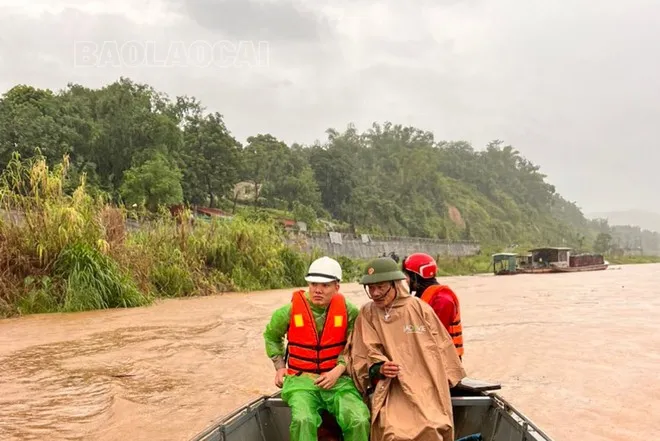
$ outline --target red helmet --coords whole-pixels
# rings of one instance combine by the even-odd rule
[[[415,253],[405,258],[403,265],[403,269],[417,274],[426,279],[435,277],[437,270],[437,264],[433,257],[424,253]]]

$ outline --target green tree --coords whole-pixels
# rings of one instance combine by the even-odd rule
[[[136,204],[145,206],[151,211],[156,211],[159,205],[168,205],[181,203],[183,199],[183,192],[181,184],[182,174],[178,168],[169,161],[161,154],[157,154],[142,164],[126,171],[121,189],[121,193],[124,200],[129,205]]]
[[[216,113],[202,117],[198,114],[189,117],[184,130],[184,145],[180,156],[184,174],[183,185],[186,199],[195,204],[204,204],[208,203],[210,207],[215,207],[219,199],[227,194],[230,189],[237,183],[239,177],[240,155],[240,143],[230,134],[225,125],[220,114]]]
[[[351,123],[342,131],[332,128],[326,130],[326,139],[310,146],[288,145],[270,133],[249,137],[244,148],[231,134],[220,113],[209,113],[195,96],[179,96],[172,99],[147,84],[139,84],[127,78],[122,78],[97,90],[70,83],[60,92],[18,84],[0,97],[0,161],[5,165],[15,151],[26,157],[41,151],[51,165],[67,153],[72,164],[62,186],[70,194],[84,172],[93,191],[104,192],[113,200],[143,201],[151,207],[183,201],[215,207],[238,201],[233,192],[238,181],[249,181],[254,189],[253,204],[288,211],[288,216],[308,219],[326,217],[350,229],[379,234],[479,240],[487,247],[519,243],[533,245],[567,245],[579,249],[602,248],[606,234],[623,247],[660,248],[660,238],[652,233],[610,226],[605,220],[586,220],[579,206],[556,193],[539,166],[526,159],[518,149],[496,138],[480,150],[461,140],[436,140],[432,132],[390,122],[376,123],[361,133]]]
[[[611,248],[611,244],[612,236],[607,233],[599,233],[595,241],[594,246],[594,250],[598,253],[607,253]]]

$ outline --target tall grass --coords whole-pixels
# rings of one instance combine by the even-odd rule
[[[51,170],[42,156],[23,161],[15,154],[0,178],[0,208],[4,211],[0,225],[0,314],[64,311],[75,311],[122,306],[137,306],[149,303],[149,296],[137,289],[130,274],[113,260],[108,253],[118,240],[118,235],[106,228],[108,208],[102,199],[92,197],[87,193],[84,176],[71,196],[63,191],[69,165],[68,157]]]
[[[436,260],[438,265],[438,276],[456,276],[471,275],[487,273],[492,271],[490,255],[481,254],[476,256],[454,257],[438,256]]]
[[[24,160],[15,155],[0,178],[0,207],[3,211],[0,220],[0,316],[19,314],[74,311],[147,305],[158,297],[176,297],[233,290],[254,290],[306,285],[303,278],[312,257],[286,245],[283,234],[276,225],[269,221],[256,222],[237,217],[229,221],[204,222],[192,219],[190,212],[184,212],[176,220],[167,212],[149,218],[149,226],[136,232],[126,232],[126,210],[112,206],[101,198],[90,196],[83,176],[71,196],[64,193],[69,163],[67,157],[51,170],[42,156]]]

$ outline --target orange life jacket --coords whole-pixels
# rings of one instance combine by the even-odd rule
[[[315,321],[303,289],[293,293],[291,314],[287,337],[288,342],[287,353],[287,362],[290,376],[304,372],[309,372],[318,374],[329,371],[337,365],[337,360],[347,342],[347,336],[348,314],[344,296],[337,293],[332,299],[327,310],[325,323],[320,339]]]
[[[456,310],[453,318],[448,330],[455,346],[459,357],[462,357],[464,353],[460,307],[459,301],[455,293],[446,285],[431,285],[426,289],[420,299],[424,301],[428,304],[431,301],[432,297],[441,291],[447,292],[451,295],[456,306]]]

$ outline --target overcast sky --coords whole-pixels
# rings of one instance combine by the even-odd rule
[[[578,203],[585,212],[645,208],[660,212],[659,130],[651,128],[660,121],[660,0],[412,0],[404,1],[326,0],[251,2],[247,0],[150,0],[76,1],[0,0],[0,87],[3,92],[18,83],[57,90],[72,82],[98,88],[123,76],[147,83],[170,95],[195,95],[210,110],[222,113],[230,130],[242,142],[251,134],[269,132],[287,142],[313,143],[330,127],[342,130],[353,121],[361,131],[375,121],[409,124],[435,132],[436,139],[467,140],[480,149],[491,139],[502,139],[538,165],[563,196]],[[128,49],[119,57],[112,49],[130,42],[150,55],[131,60]],[[208,50],[196,59],[194,50]]]

